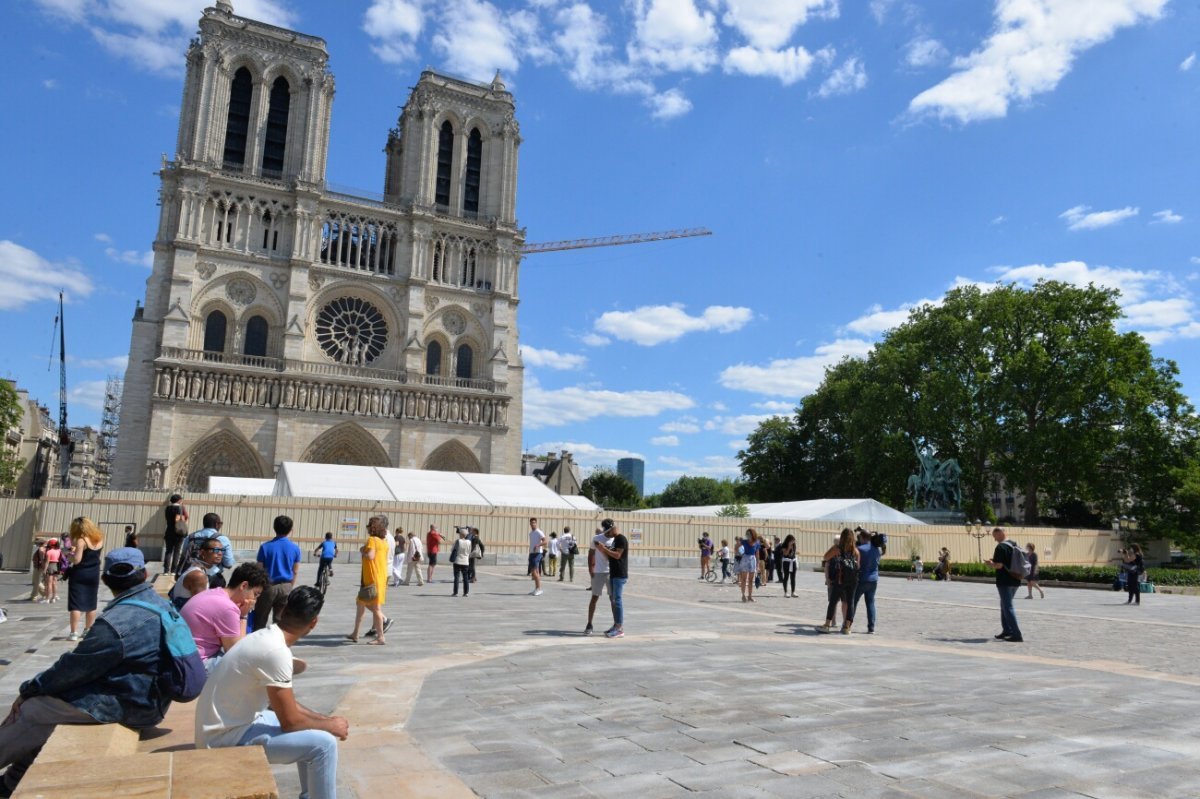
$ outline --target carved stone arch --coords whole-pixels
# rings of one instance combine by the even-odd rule
[[[202,436],[190,449],[172,464],[170,484],[192,492],[208,492],[209,477],[218,476],[260,478],[271,477],[255,447],[235,428],[227,421],[211,432]]]
[[[441,129],[444,122],[449,121],[456,136],[461,134],[464,129],[463,119],[454,111],[450,109],[443,109],[436,114],[433,120],[433,129],[435,132]],[[436,148],[436,139],[434,143]]]
[[[494,138],[490,126],[486,120],[479,116],[475,115],[468,118],[462,127],[463,136],[469,136],[473,129],[478,129],[480,134],[481,139],[485,147],[489,139]]]
[[[445,345],[452,345],[456,348],[461,343],[470,343],[478,350],[482,350],[485,342],[490,341],[490,334],[472,310],[455,305],[446,305],[438,309],[436,313],[427,316],[424,322],[422,333],[424,340],[434,335],[441,335],[445,340]],[[456,315],[462,323],[461,327],[453,319]]]
[[[294,97],[303,85],[304,78],[302,74],[296,70],[291,63],[280,61],[266,66],[262,74],[262,84],[268,87],[272,86],[277,77],[284,77],[288,83],[290,91]]]
[[[253,86],[261,85],[265,70],[265,65],[250,52],[238,52],[228,55],[224,67],[228,77],[231,81],[240,68],[245,67],[250,73]]]
[[[301,458],[301,462],[380,467],[388,467],[392,465],[386,451],[376,438],[358,424],[351,422],[344,422],[319,435],[308,447]]]
[[[452,440],[436,448],[426,459],[422,468],[426,470],[472,473],[483,473],[484,471],[477,456],[467,447],[457,440]]]
[[[446,376],[450,374],[451,355],[452,351],[451,340],[443,333],[439,331],[426,332],[423,338],[422,348],[425,353],[422,357],[422,373]],[[439,367],[437,372],[429,371],[428,351],[432,342],[436,342],[441,349],[441,356],[439,360]]]
[[[210,297],[193,303],[193,312],[190,316],[191,321],[189,335],[189,348],[197,350],[203,349],[208,317],[212,311],[220,311],[225,315],[227,324],[224,351],[228,351],[231,343],[234,338],[234,330],[238,322],[238,311],[226,300],[222,297]]]

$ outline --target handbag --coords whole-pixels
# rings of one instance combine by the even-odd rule
[[[374,583],[360,587],[358,592],[357,599],[364,602],[373,602],[377,600],[378,594],[377,587]]]

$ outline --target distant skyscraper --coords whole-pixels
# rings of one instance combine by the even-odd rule
[[[644,461],[639,458],[623,458],[618,460],[617,469],[618,474],[633,484],[637,489],[639,495],[644,495]]]

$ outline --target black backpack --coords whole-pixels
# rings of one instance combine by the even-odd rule
[[[848,552],[841,551],[831,560],[832,578],[834,583],[843,586],[857,583],[859,564],[853,548]]]

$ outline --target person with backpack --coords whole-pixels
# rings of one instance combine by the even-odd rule
[[[192,533],[185,538],[180,554],[177,558],[176,577],[180,576],[196,562],[204,561],[205,575],[209,581],[208,588],[225,587],[227,583],[223,572],[236,566],[231,543],[228,537],[221,533],[223,522],[218,514],[209,512],[202,517],[203,528]],[[215,560],[206,555],[202,556],[202,551],[216,545],[220,546],[220,557]]]
[[[832,632],[835,622],[838,605],[842,606],[843,624],[841,630],[842,634],[849,634],[853,620],[853,600],[861,565],[860,554],[855,544],[855,538],[851,528],[844,528],[841,533],[838,542],[825,553],[823,560],[828,596],[828,602],[825,625],[820,630],[825,633]]]
[[[189,517],[187,510],[182,501],[182,496],[178,494],[171,494],[168,505],[164,509],[165,521],[163,559],[163,565],[164,573],[172,574],[180,566],[181,546],[188,533],[187,524]]]
[[[993,638],[1012,642],[1023,642],[1023,636],[1017,622],[1013,600],[1017,591],[1030,572],[1029,562],[1022,548],[1014,542],[1008,540],[1005,531],[998,526],[991,532],[996,544],[992,558],[985,562],[996,571],[996,584],[1000,599],[1000,610],[1002,631]]]
[[[199,695],[204,679],[203,666],[186,625],[146,581],[147,573],[143,554],[135,548],[118,548],[105,555],[101,580],[115,597],[97,618],[91,631],[74,650],[63,654],[57,662],[20,686],[19,695],[0,729],[0,767],[7,766],[0,791],[10,796],[58,724],[87,725],[116,723],[138,731],[161,723],[172,701],[189,701]],[[188,683],[175,678],[186,672]]]
[[[579,549],[569,526],[563,528],[563,533],[560,539],[560,561],[558,581],[562,582],[570,570],[570,582],[573,582],[574,574],[574,559]],[[474,581],[473,573],[474,565],[472,565],[472,581]]]

